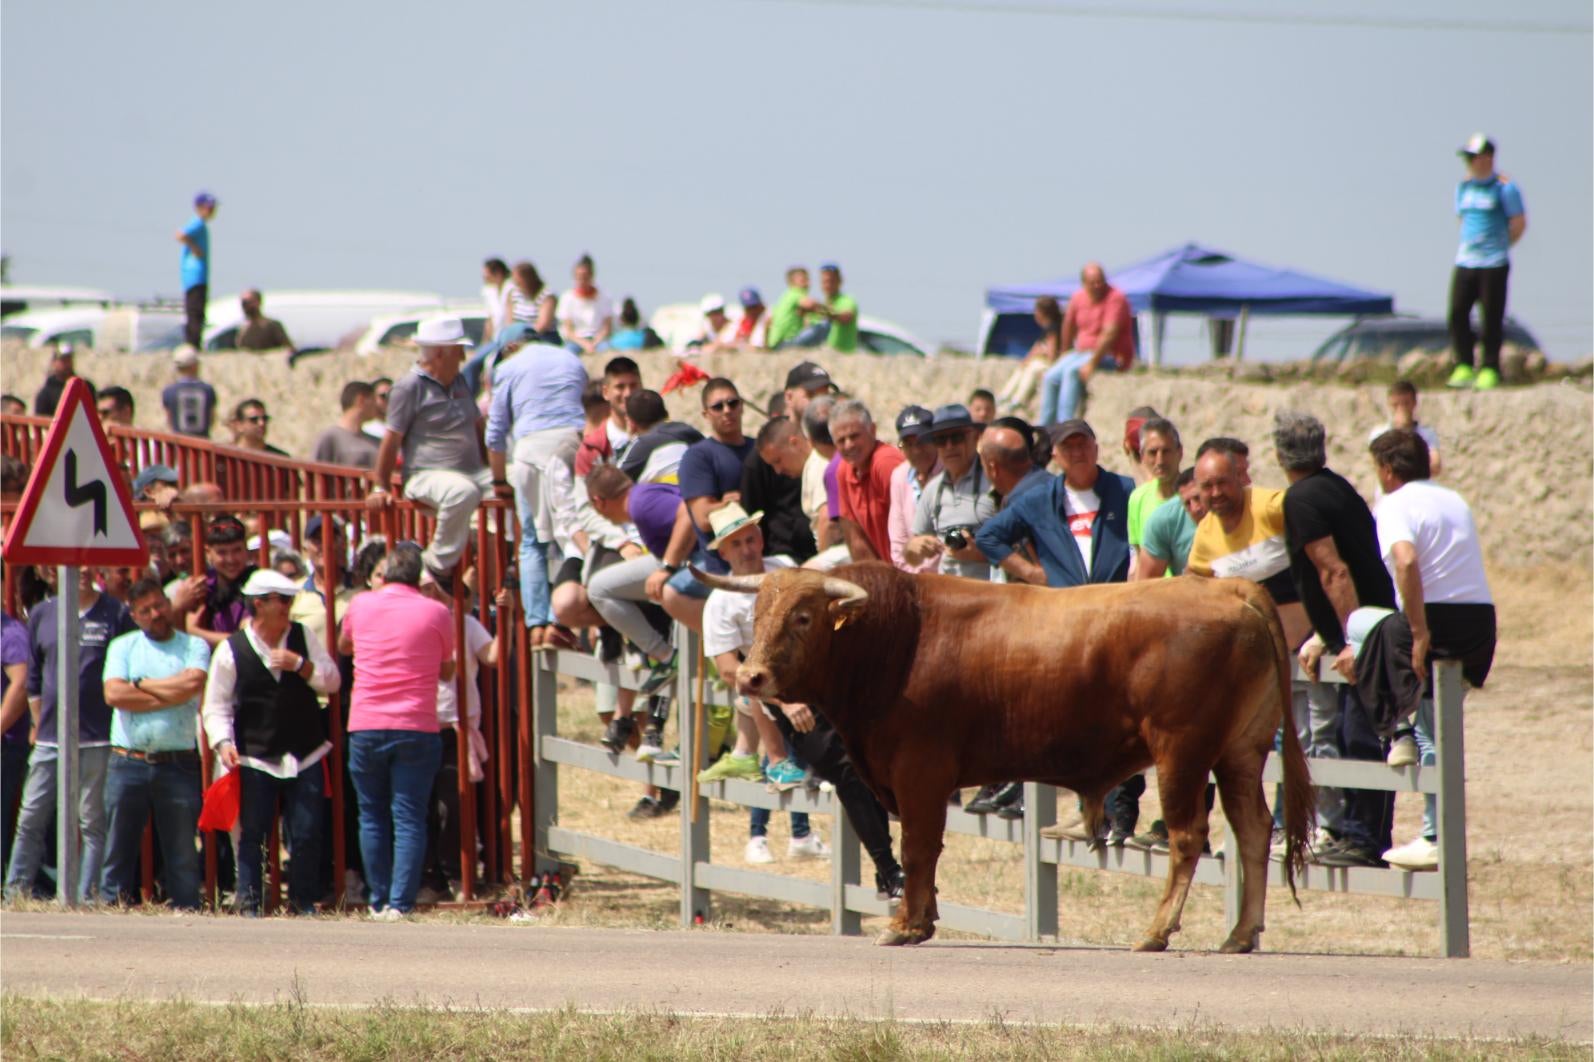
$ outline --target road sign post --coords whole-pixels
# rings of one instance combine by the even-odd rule
[[[149,557],[131,500],[127,479],[101,427],[88,384],[76,377],[69,379],[4,541],[2,554],[8,563],[57,566],[57,677],[54,710],[58,748],[57,777],[57,898],[61,906],[74,907],[81,899],[78,893],[81,859],[78,834],[81,778],[79,767],[79,719],[80,627],[78,609],[81,566],[143,566]]]
[[[57,890],[57,903],[64,907],[75,907],[83,899],[78,892],[82,854],[79,844],[79,682],[80,656],[78,602],[80,570],[78,566],[62,566],[57,568],[57,699],[56,714],[58,749],[57,778]]]

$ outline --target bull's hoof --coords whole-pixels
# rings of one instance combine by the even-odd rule
[[[1149,937],[1142,940],[1133,946],[1132,950],[1136,952],[1161,952],[1166,950],[1168,946],[1168,940],[1153,937]]]
[[[1253,952],[1257,946],[1254,934],[1248,934],[1244,937],[1230,936],[1219,948],[1220,953],[1229,954],[1245,954]]]
[[[904,930],[890,927],[880,933],[875,940],[876,946],[893,947],[915,944],[919,942],[919,937]]]

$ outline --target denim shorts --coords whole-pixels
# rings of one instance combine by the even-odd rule
[[[699,600],[707,599],[711,592],[711,588],[697,580],[688,568],[684,567],[669,577],[666,585],[682,595]]]

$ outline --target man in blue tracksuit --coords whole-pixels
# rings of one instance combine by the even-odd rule
[[[1455,261],[1450,296],[1449,325],[1456,364],[1448,381],[1449,387],[1488,390],[1498,386],[1509,269],[1509,250],[1526,231],[1527,220],[1520,190],[1516,184],[1494,170],[1495,144],[1483,134],[1476,134],[1457,150],[1468,167],[1468,176],[1457,185],[1454,208],[1460,220],[1460,242]],[[1474,303],[1481,304],[1483,353],[1481,369],[1474,370],[1474,356],[1476,339],[1470,319]]]
[[[1128,540],[1128,500],[1135,484],[1127,477],[1106,471],[1098,464],[1099,450],[1094,432],[1086,420],[1070,418],[1052,430],[1053,455],[1064,474],[1036,488],[1025,491],[979,528],[974,541],[992,564],[1000,567],[1011,581],[1058,587],[1127,581],[1130,559]],[[1137,774],[1109,792],[1105,801],[1111,843],[1120,844],[1134,835],[1139,813],[1138,801],[1145,788],[1144,778]],[[1034,545],[1034,561],[1018,551],[1018,545],[1027,539]]]

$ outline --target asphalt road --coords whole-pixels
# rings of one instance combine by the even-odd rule
[[[907,949],[881,949],[862,939],[699,932],[662,932],[478,925],[48,913],[0,914],[0,982],[6,991],[40,996],[262,1002],[300,998],[313,1005],[360,1005],[381,1001],[509,1008],[649,1009],[663,1012],[764,1015],[776,1012],[907,1019],[980,1020],[1177,1027],[1216,1025],[1231,1028],[1500,1037],[1544,1036],[1582,1042],[1594,1039],[1594,995],[1589,964],[1269,954],[1233,956],[1188,952],[1140,955],[1118,950],[948,942]]]

